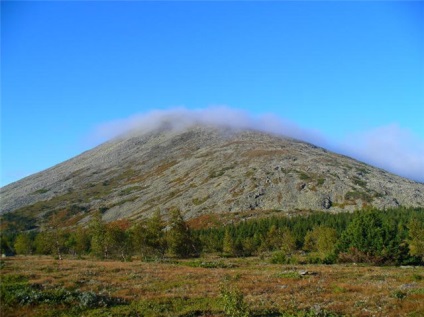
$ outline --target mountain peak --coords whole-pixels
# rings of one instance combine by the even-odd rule
[[[212,125],[196,124],[188,126],[176,126],[164,121],[159,127],[150,131],[136,131],[108,142],[51,168],[4,187],[0,191],[2,199],[1,213],[18,212],[38,219],[50,213],[66,210],[72,223],[85,221],[91,211],[101,210],[105,220],[146,217],[158,209],[164,213],[173,208],[179,208],[186,218],[194,218],[210,213],[254,211],[258,213],[271,210],[285,212],[308,210],[317,210],[335,212],[350,211],[369,206],[384,208],[403,206],[424,207],[424,185],[397,176],[347,157],[333,153],[305,142],[257,131]]]

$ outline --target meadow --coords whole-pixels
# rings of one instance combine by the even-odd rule
[[[1,316],[179,316],[388,316],[424,316],[424,267],[374,266],[354,264],[312,265],[293,265],[271,264],[270,256],[235,258],[225,258],[210,255],[196,259],[170,259],[159,262],[143,262],[135,258],[130,262],[102,261],[92,258],[77,259],[69,257],[59,260],[46,256],[18,256],[1,259]]]

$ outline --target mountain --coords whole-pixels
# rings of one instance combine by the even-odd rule
[[[32,219],[39,225],[57,211],[65,215],[69,225],[85,222],[92,211],[100,210],[106,222],[123,218],[135,219],[148,216],[158,209],[164,212],[173,208],[179,208],[186,219],[191,219],[212,213],[235,213],[248,211],[255,215],[270,211],[278,212],[323,211],[333,212],[352,211],[370,205],[381,209],[400,206],[424,207],[424,185],[389,173],[350,158],[301,141],[256,131],[198,125],[183,129],[174,129],[165,126],[149,133],[129,135],[110,141],[58,165],[1,188],[1,213],[4,219],[19,218]]]

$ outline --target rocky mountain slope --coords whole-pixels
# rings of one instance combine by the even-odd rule
[[[187,219],[210,213],[277,210],[282,211],[322,210],[331,212],[350,211],[367,206],[382,208],[402,206],[424,207],[424,184],[414,182],[352,159],[300,141],[249,130],[239,131],[220,127],[195,126],[179,130],[165,128],[141,135],[134,135],[110,141],[65,162],[4,187],[0,190],[1,200],[1,214],[16,213],[41,220],[56,212],[66,213],[69,219],[74,219],[74,223],[85,221],[92,210],[100,210],[107,221],[123,218],[145,217],[157,210],[164,212],[172,208],[179,208]]]

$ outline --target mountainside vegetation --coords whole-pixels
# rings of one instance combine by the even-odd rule
[[[99,214],[92,218],[87,227],[79,227],[73,232],[59,227],[40,232],[28,232],[15,235],[1,235],[1,252],[16,252],[19,256],[3,258],[0,263],[2,278],[0,294],[0,313],[4,316],[152,316],[280,317],[403,316],[421,316],[424,312],[424,247],[424,210],[419,208],[398,208],[384,211],[373,209],[341,214],[312,213],[308,216],[254,218],[242,222],[212,228],[194,229],[184,220],[178,210],[174,210],[170,221],[163,221],[159,213],[143,222],[131,225],[125,220],[105,223]]]
[[[65,255],[83,256],[89,255],[102,259],[119,259],[126,262],[136,255],[144,260],[195,257],[205,254],[218,254],[225,257],[243,257],[271,252],[275,262],[288,263],[295,262],[304,263],[364,262],[378,264],[422,264],[423,236],[424,185],[404,179],[354,160],[299,141],[250,130],[239,131],[226,127],[194,126],[189,128],[177,130],[167,127],[144,134],[134,134],[111,141],[59,165],[2,188],[1,239],[2,254],[52,254],[60,259]]]
[[[168,258],[189,258],[212,254],[224,257],[240,257],[272,255],[271,262],[285,264],[318,263],[366,263],[378,265],[422,265],[424,260],[424,210],[420,208],[398,208],[384,211],[371,209],[350,213],[331,214],[327,213],[312,213],[308,216],[255,218],[234,224],[209,228],[197,229],[191,228],[188,222],[184,221],[179,210],[174,210],[169,221],[164,221],[158,212],[151,218],[133,225],[127,220],[104,223],[99,212],[92,218],[87,227],[79,227],[73,230],[66,230],[54,224],[42,232],[1,233],[1,251],[5,254],[29,254],[52,255],[59,259],[70,255],[77,258],[90,255],[99,259],[110,259],[129,261],[135,256],[144,261],[156,261]]]

